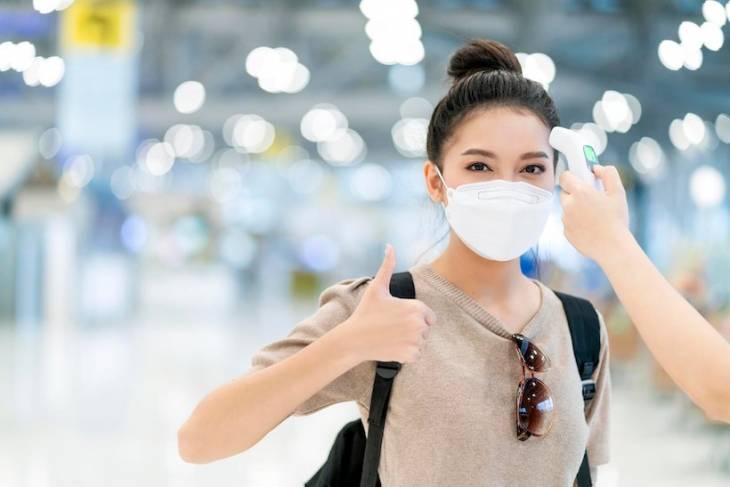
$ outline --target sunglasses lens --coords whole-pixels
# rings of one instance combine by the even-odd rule
[[[517,346],[518,352],[522,357],[527,367],[531,370],[537,372],[543,372],[549,369],[550,365],[549,360],[546,355],[541,352],[535,345],[524,336],[516,333],[513,338]]]
[[[541,381],[535,378],[527,378],[520,386],[520,393],[518,401],[518,431],[525,432],[538,436],[545,434],[549,431],[552,422],[554,406],[549,388]]]

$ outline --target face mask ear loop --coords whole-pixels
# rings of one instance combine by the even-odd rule
[[[434,163],[434,166],[438,175],[442,182],[446,191],[447,196],[449,187],[446,185],[445,181],[442,176],[438,167]],[[442,206],[445,206],[443,201],[440,202]]]

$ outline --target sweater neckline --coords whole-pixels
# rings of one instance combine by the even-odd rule
[[[423,275],[431,285],[451,299],[480,323],[497,335],[511,340],[512,334],[507,328],[502,321],[477,302],[472,296],[437,272],[429,263],[419,265]],[[534,337],[548,310],[547,295],[544,285],[536,279],[528,278],[539,287],[541,300],[538,309],[524,326],[520,333],[528,337]]]

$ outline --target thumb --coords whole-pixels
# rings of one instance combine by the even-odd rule
[[[390,243],[386,244],[385,255],[380,267],[373,279],[373,287],[378,290],[387,295],[390,295],[390,281],[395,267],[396,261],[393,247]]]
[[[624,193],[625,191],[619,174],[615,166],[611,165],[595,165],[593,167],[595,176],[602,181],[602,182],[607,194]]]

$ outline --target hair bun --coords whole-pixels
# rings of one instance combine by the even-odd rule
[[[498,41],[487,39],[474,39],[459,49],[451,56],[447,72],[453,79],[454,83],[478,71],[489,71],[504,70],[522,74],[522,68],[515,54],[506,46]]]

